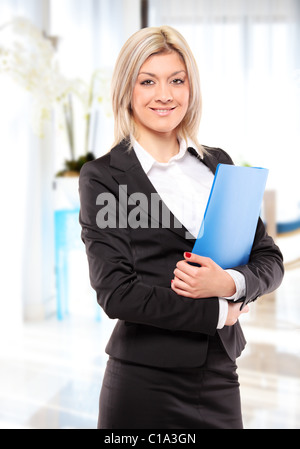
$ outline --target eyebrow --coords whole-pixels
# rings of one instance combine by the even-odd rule
[[[156,77],[156,75],[152,73],[148,72],[140,72],[138,76],[141,75],[147,75],[152,77]],[[182,72],[186,74],[186,71],[184,70],[179,70],[181,71],[177,71],[171,74],[169,77],[175,76],[180,73]]]

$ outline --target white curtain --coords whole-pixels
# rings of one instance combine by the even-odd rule
[[[32,101],[30,95],[5,75],[1,75],[0,84],[1,162],[0,190],[1,194],[1,219],[0,224],[1,246],[0,254],[2,271],[0,303],[1,307],[0,322],[0,332],[5,338],[1,338],[1,349],[5,351],[12,337],[18,338],[18,332],[21,328],[23,316],[28,313],[32,303],[40,306],[50,294],[48,281],[51,277],[51,271],[44,280],[42,279],[43,269],[42,261],[47,245],[42,244],[43,223],[46,217],[44,207],[46,195],[42,179],[47,179],[48,173],[47,164],[43,174],[40,169],[45,162],[49,163],[47,143],[39,140],[32,132],[30,128],[31,106]],[[42,28],[46,26],[47,12],[47,4],[37,0],[30,0],[26,2],[15,0],[6,1],[2,0],[0,4],[0,26],[4,25],[16,16],[26,17],[36,25]],[[41,312],[40,308],[36,312],[37,316]]]
[[[110,67],[114,65],[117,56],[121,47],[127,38],[140,27],[140,0],[50,0],[51,22],[51,34],[60,37],[59,52],[59,57],[64,72],[70,76],[88,77],[92,69],[100,67]]]
[[[270,171],[268,186],[278,191],[278,220],[286,221],[300,216],[300,178],[299,174],[300,150],[300,5],[298,0],[184,0],[150,0],[150,26],[167,24],[175,27],[182,32],[190,44],[199,65],[203,97],[203,117],[201,125],[200,140],[204,144],[224,148],[232,155],[236,163],[248,162],[252,165],[268,167]]]

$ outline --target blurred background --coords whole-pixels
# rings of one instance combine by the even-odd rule
[[[286,269],[284,282],[277,292],[258,301],[242,319],[248,345],[239,361],[245,428],[300,428],[300,175],[300,0],[77,0],[0,0],[0,113],[1,171],[0,180],[1,212],[0,377],[0,428],[96,428],[98,397],[106,361],[105,346],[114,323],[101,312],[89,283],[87,263],[78,223],[78,169],[86,159],[103,155],[110,149],[113,139],[113,121],[110,106],[110,78],[117,55],[128,37],[142,27],[167,24],[176,27],[188,40],[199,65],[203,98],[203,114],[199,138],[202,144],[224,148],[236,163],[267,167],[270,173],[262,212],[269,231],[283,251]]]

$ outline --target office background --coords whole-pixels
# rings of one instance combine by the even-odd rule
[[[70,143],[77,158],[88,151],[100,156],[110,149],[113,136],[113,123],[109,103],[109,81],[115,60],[125,40],[142,26],[169,24],[180,30],[188,40],[199,64],[203,98],[203,114],[199,138],[202,143],[223,148],[230,153],[236,163],[268,167],[270,171],[263,213],[272,234],[283,251],[287,270],[283,284],[276,293],[253,305],[249,315],[242,318],[248,345],[240,361],[240,376],[246,428],[300,428],[300,308],[299,304],[300,264],[300,179],[299,175],[300,149],[300,1],[293,0],[89,0],[0,0],[0,115],[1,169],[0,182],[1,210],[0,233],[1,237],[0,354],[0,428],[92,428],[96,424],[99,391],[105,362],[104,346],[114,322],[109,321],[97,307],[95,296],[89,285],[86,257],[78,235],[77,211],[78,207],[77,178],[57,179],[56,174],[70,157]],[[74,131],[70,142],[70,109],[70,100],[73,107]],[[58,100],[67,91],[65,102]]]

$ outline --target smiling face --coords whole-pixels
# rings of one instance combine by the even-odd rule
[[[150,133],[158,134],[171,135],[176,134],[176,130],[183,119],[187,111],[189,103],[189,95],[190,91],[187,71],[184,62],[178,53],[174,51],[175,52],[158,54],[152,56],[147,59],[141,68],[134,87],[131,106],[135,123],[137,129],[138,137],[142,138]]]

